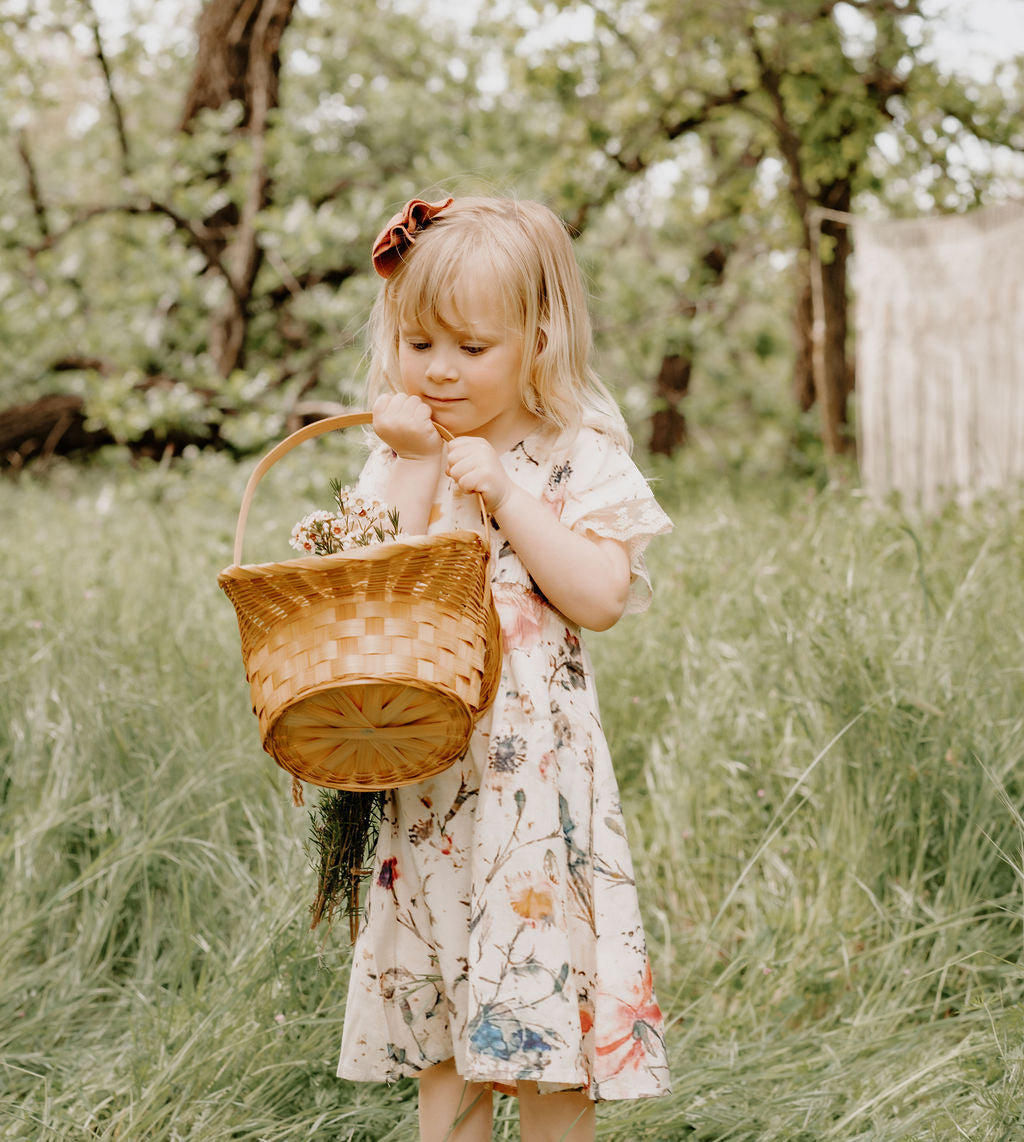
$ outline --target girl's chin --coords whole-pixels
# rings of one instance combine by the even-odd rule
[[[432,420],[455,435],[472,434],[476,426],[469,415],[464,401],[453,400],[451,401],[427,401],[431,414]]]

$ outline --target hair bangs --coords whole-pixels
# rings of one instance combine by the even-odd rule
[[[420,240],[418,253],[429,251],[429,256],[408,258],[395,282],[396,313],[400,326],[408,328],[422,328],[432,325],[451,330],[467,331],[464,305],[484,281],[495,292],[502,308],[501,319],[506,329],[518,333],[525,332],[526,312],[520,284],[527,278],[521,266],[517,270],[514,252],[507,250],[503,243],[488,240],[490,236],[481,229],[440,224],[436,221]]]

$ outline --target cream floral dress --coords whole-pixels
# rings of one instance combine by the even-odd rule
[[[592,668],[577,627],[548,604],[498,529],[492,531],[492,587],[502,626],[503,670],[496,702],[480,722],[465,758],[435,778],[394,791],[388,796],[363,923],[354,951],[338,1075],[354,1080],[395,1080],[452,1057],[462,1077],[514,1092],[518,1080],[536,1080],[540,1090],[585,1089],[593,1100],[650,1097],[670,1090],[662,1015],[656,1001],[615,775],[599,718]],[[629,455],[603,434],[584,428],[568,448],[553,451],[547,433],[531,435],[501,458],[511,477],[575,531],[623,540],[631,552],[632,582],[628,610],[643,610],[651,596],[642,554],[650,538],[672,527]],[[474,498],[458,494],[443,480],[429,530],[479,526]],[[371,455],[360,481],[360,491],[381,495],[392,454],[383,448]]]

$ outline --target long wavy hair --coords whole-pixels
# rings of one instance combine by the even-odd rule
[[[370,402],[383,391],[401,391],[398,351],[400,326],[427,322],[444,326],[465,286],[467,269],[496,285],[507,330],[522,334],[524,349],[519,390],[524,406],[559,432],[572,435],[583,425],[602,431],[629,448],[629,434],[617,403],[591,366],[592,331],[583,281],[566,228],[551,210],[538,202],[494,197],[460,197],[420,232],[378,294],[369,322],[370,354],[368,393]]]

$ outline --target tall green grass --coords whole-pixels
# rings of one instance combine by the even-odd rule
[[[600,1138],[780,1142],[875,1139],[1007,1140],[1024,1137],[1023,905],[1024,541],[1019,506],[994,501],[924,522],[866,504],[855,492],[768,481],[742,488],[685,463],[660,472],[662,497],[678,523],[674,535],[651,546],[655,608],[592,640],[606,725],[616,756],[674,1068],[673,1097],[599,1108]],[[213,456],[174,468],[64,468],[0,485],[3,590],[0,617],[0,1139],[414,1140],[415,1084],[357,1085],[334,1079],[347,976],[347,931],[307,931],[313,880],[304,850],[307,816],[290,806],[285,778],[259,750],[230,606],[214,584],[227,561],[245,473]],[[341,448],[275,468],[256,498],[246,558],[283,557],[288,527],[307,506],[327,500],[327,478],[348,463]],[[501,1101],[494,1137],[516,1139],[514,1103]]]

